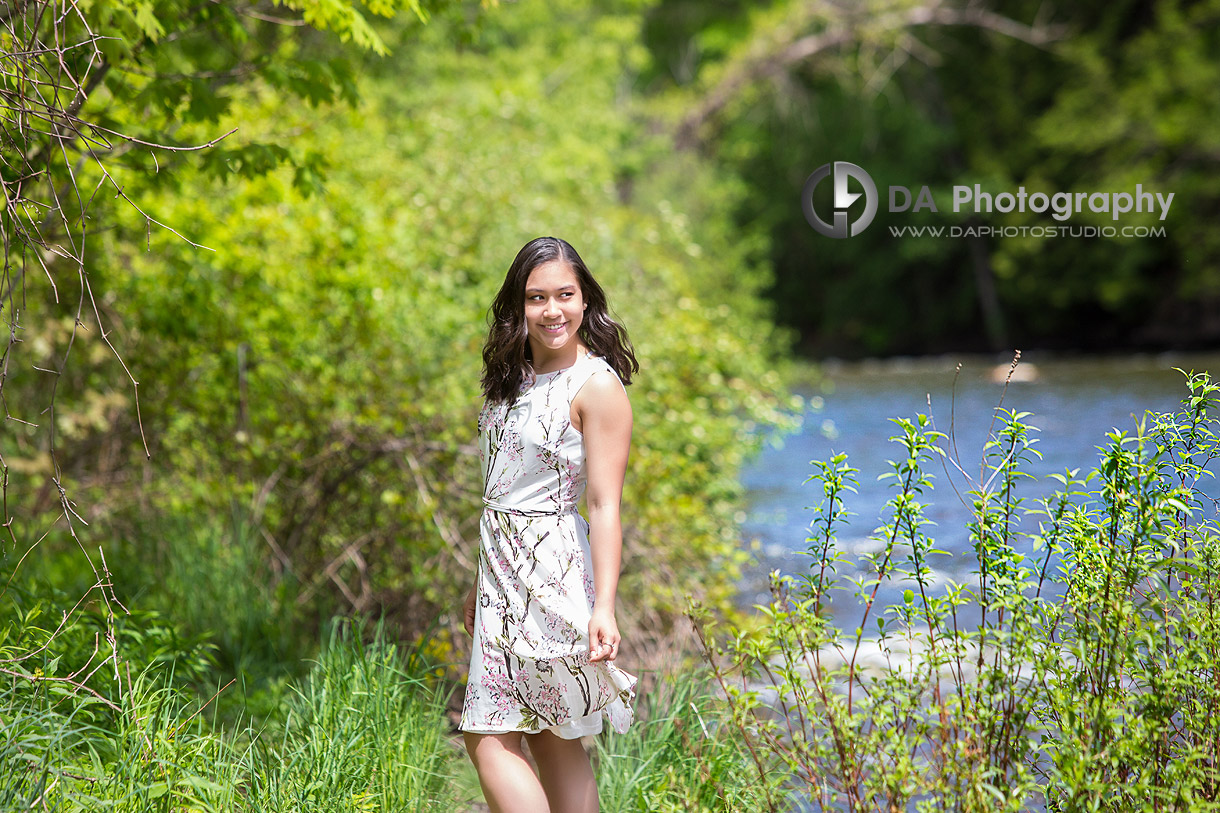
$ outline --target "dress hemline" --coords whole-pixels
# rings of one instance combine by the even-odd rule
[[[458,728],[464,733],[484,735],[490,735],[514,733],[529,734],[539,734],[545,731],[550,731],[562,739],[569,740],[579,739],[586,736],[596,736],[604,731],[603,715],[600,711],[588,716],[597,718],[588,722],[575,718],[555,725],[537,729],[505,728],[500,729],[466,728]]]

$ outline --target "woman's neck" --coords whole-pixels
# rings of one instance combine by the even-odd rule
[[[586,346],[578,342],[574,342],[570,345],[554,351],[546,351],[542,353],[535,347],[531,347],[532,362],[535,374],[544,374],[564,369],[571,366],[590,351]]]

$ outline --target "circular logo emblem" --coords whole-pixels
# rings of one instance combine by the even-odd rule
[[[876,185],[866,171],[853,163],[835,161],[821,166],[808,177],[802,190],[802,208],[806,219],[817,232],[825,236],[840,239],[859,234],[871,223],[876,214],[878,206]],[[822,219],[814,209],[812,197],[815,189],[821,181],[833,173],[833,221],[830,225]],[[863,213],[853,222],[848,222],[849,208],[863,195],[848,191],[848,178],[852,178],[864,188],[865,207]]]

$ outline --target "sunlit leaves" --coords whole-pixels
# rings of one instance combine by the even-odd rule
[[[983,480],[970,491],[976,514],[969,527],[979,565],[970,582],[932,586],[917,563],[931,551],[928,538],[911,533],[918,506],[905,499],[929,457],[891,463],[895,490],[877,534],[894,543],[855,562],[833,555],[840,541],[812,536],[809,553],[860,567],[857,578],[809,580],[809,592],[793,589],[796,578],[772,574],[772,601],[745,627],[714,628],[694,609],[691,617],[707,634],[705,653],[721,680],[740,682],[741,690],[727,693],[737,732],[763,754],[768,768],[819,780],[805,785],[812,809],[872,808],[1024,811],[1043,803],[1056,810],[1210,810],[1215,778],[1211,767],[1218,731],[1220,625],[1214,611],[1220,592],[1220,540],[1211,499],[1199,487],[1219,452],[1215,438],[1217,387],[1206,374],[1186,376],[1189,392],[1177,414],[1145,416],[1132,433],[1113,430],[1088,476],[1072,471],[1052,476],[1062,487],[1031,510],[1022,509],[1019,487],[1032,452],[1025,412],[1003,411],[985,454]],[[885,579],[905,588],[886,616],[841,632],[829,623],[821,603],[846,580],[866,599],[864,617],[875,611],[868,592]],[[838,493],[843,461],[817,464],[814,476],[828,494]],[[892,439],[910,449],[919,447],[919,419],[895,422],[906,431]],[[906,572],[886,565],[905,551],[914,567]],[[1209,510],[1187,510],[1202,501]]]

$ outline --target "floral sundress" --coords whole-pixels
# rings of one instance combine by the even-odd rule
[[[582,386],[595,372],[614,370],[604,359],[588,353],[566,369],[538,375],[524,384],[515,402],[486,403],[479,417],[480,455],[485,478],[474,634],[467,689],[459,728],[471,733],[538,732],[547,729],[568,740],[601,732],[605,716],[614,730],[622,734],[631,722],[636,678],[607,661],[590,663],[588,627],[595,596],[587,522],[576,510],[586,484],[583,438],[570,424],[570,403]]]

